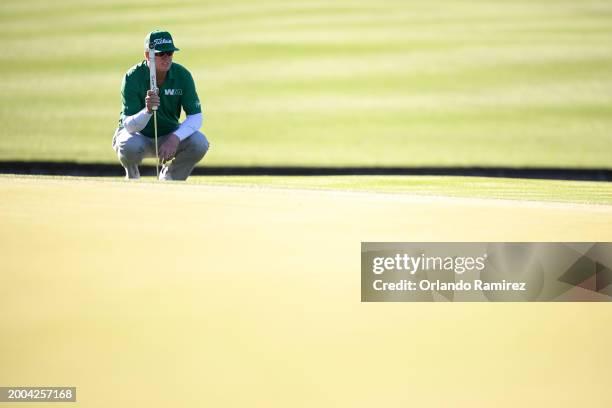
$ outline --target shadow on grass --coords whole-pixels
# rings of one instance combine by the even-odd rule
[[[601,181],[612,181],[612,169],[584,168],[557,168],[535,167],[522,168],[502,167],[336,167],[264,166],[205,166],[195,168],[192,175],[229,176],[308,176],[389,175],[444,176],[464,176],[539,179],[570,180]],[[98,177],[121,177],[125,174],[120,164],[96,163],[54,162],[0,161],[0,173],[5,174],[48,175]],[[144,165],[140,167],[141,175],[155,175],[155,167],[151,165]]]

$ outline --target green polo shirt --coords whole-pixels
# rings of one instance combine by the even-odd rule
[[[179,128],[179,120],[182,108],[187,115],[201,113],[201,107],[193,79],[189,71],[179,64],[173,62],[162,85],[159,90],[160,102],[157,113],[158,136],[168,135]],[[125,117],[133,115],[145,108],[145,98],[150,86],[149,69],[146,59],[128,70],[124,77],[122,84],[122,99],[123,107],[119,123],[120,128]],[[154,122],[152,118],[140,133],[150,138],[154,138]]]

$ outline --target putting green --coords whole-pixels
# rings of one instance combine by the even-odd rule
[[[305,189],[317,189],[411,194],[413,195],[463,197],[477,198],[564,202],[590,204],[612,204],[612,183],[562,180],[540,180],[473,177],[417,176],[292,176],[285,177],[271,176],[193,176],[189,178],[189,183],[212,185],[242,186],[256,188],[263,186]]]
[[[0,288],[0,385],[62,385],[79,387],[77,407],[149,407],[190,406],[237,407],[264,405],[273,407],[384,406],[610,406],[612,398],[606,391],[612,356],[605,352],[612,340],[612,310],[605,304],[361,304],[360,299],[360,241],[608,241],[612,239],[612,206],[412,196],[392,194],[172,184],[0,177],[0,245],[3,263]]]

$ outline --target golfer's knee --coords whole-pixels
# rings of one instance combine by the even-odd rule
[[[196,132],[189,137],[189,150],[192,155],[199,160],[204,157],[209,148],[209,143],[206,137],[202,132]]]
[[[131,164],[136,163],[140,163],[144,157],[145,151],[145,147],[135,138],[131,138],[124,141],[120,142],[117,148],[117,152],[119,157],[122,162]]]

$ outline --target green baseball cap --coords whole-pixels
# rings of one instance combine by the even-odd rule
[[[154,45],[155,52],[179,51],[179,49],[175,47],[171,34],[169,32],[160,30],[154,30],[148,34],[145,38],[144,45],[145,50],[148,50],[150,47],[150,43]]]

